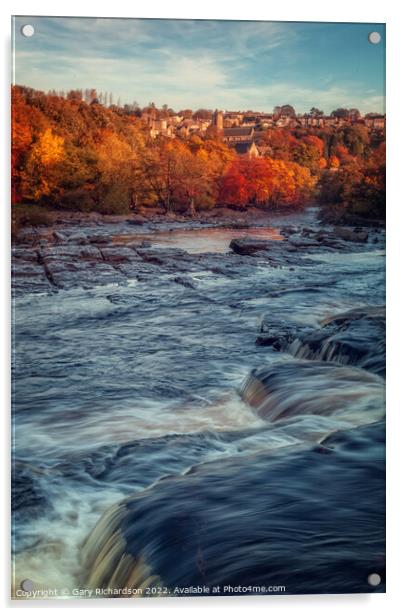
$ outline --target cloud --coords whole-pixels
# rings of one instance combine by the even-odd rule
[[[301,113],[313,106],[319,106],[328,112],[339,106],[358,107],[363,111],[381,111],[383,107],[382,90],[371,82],[347,78],[340,58],[329,73],[325,62],[322,67],[317,53],[312,64],[309,55],[316,52],[309,42],[308,25],[287,23],[175,20],[146,20],[55,18],[32,18],[31,22],[36,26],[37,40],[17,37],[17,43],[15,82],[44,90],[54,89],[59,90],[94,87],[101,91],[111,91],[125,103],[137,100],[142,106],[153,100],[157,105],[166,103],[175,108],[200,107],[271,110],[277,104],[291,103]],[[317,24],[318,32],[325,36],[325,25]]]

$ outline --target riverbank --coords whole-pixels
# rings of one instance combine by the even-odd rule
[[[99,225],[118,224],[128,224],[137,226],[175,223],[185,225],[189,228],[202,224],[216,226],[227,226],[240,224],[244,226],[258,224],[268,225],[271,218],[276,218],[278,214],[286,215],[294,212],[268,212],[256,207],[216,207],[209,210],[201,210],[191,215],[172,212],[167,214],[162,208],[144,208],[139,211],[121,215],[104,214],[94,211],[88,212],[75,210],[71,211],[26,204],[18,204],[12,209],[13,237],[15,242],[19,242],[19,234],[27,227],[41,227],[76,226],[91,224]]]
[[[371,227],[383,228],[385,224],[383,220],[369,218],[353,214],[347,215],[344,210],[334,207],[311,205],[303,209],[290,211],[285,209],[272,212],[250,206],[243,208],[218,207],[208,210],[202,210],[191,216],[175,213],[166,214],[161,208],[145,209],[139,212],[122,215],[108,215],[95,212],[86,212],[62,210],[21,204],[13,207],[12,214],[13,243],[23,243],[32,228],[34,233],[42,231],[43,237],[50,237],[45,230],[93,225],[105,227],[116,224],[153,229],[154,225],[174,229],[176,225],[187,229],[198,228],[198,226],[243,228],[257,226],[269,226],[282,218],[302,219],[309,218],[308,211],[314,211],[322,224]]]

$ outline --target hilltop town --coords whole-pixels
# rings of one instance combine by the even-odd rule
[[[98,92],[94,89],[88,88],[84,90],[56,91],[49,91],[47,96],[56,96],[77,102],[84,102],[90,105],[96,104],[111,109],[117,113],[140,118],[148,129],[151,138],[163,137],[172,138],[178,137],[185,138],[195,135],[202,137],[218,137],[238,154],[249,158],[270,155],[270,150],[264,142],[264,137],[268,129],[278,128],[291,130],[304,129],[338,129],[346,126],[363,125],[380,140],[384,137],[386,122],[386,115],[373,112],[362,115],[357,108],[337,108],[328,115],[315,106],[307,113],[297,113],[293,106],[289,104],[274,107],[271,113],[256,111],[237,111],[202,109],[195,110],[186,109],[176,112],[166,104],[159,108],[153,103],[141,108],[137,102],[122,105],[119,97],[115,105],[112,93]]]
[[[178,136],[187,137],[193,134],[206,135],[216,133],[231,148],[235,150],[237,154],[252,157],[264,155],[269,155],[269,148],[264,143],[264,139],[267,129],[280,128],[285,128],[293,130],[310,128],[321,129],[327,128],[332,129],[359,124],[367,127],[370,132],[375,131],[379,137],[383,136],[386,123],[386,116],[376,113],[369,113],[362,116],[358,109],[346,109],[340,108],[327,115],[317,108],[312,108],[309,113],[297,114],[291,105],[276,106],[272,113],[248,111],[244,112],[240,111],[200,110],[194,113],[189,110],[176,114],[164,109],[159,110],[152,105],[138,112],[149,128],[150,135],[154,138],[159,136],[172,137]]]

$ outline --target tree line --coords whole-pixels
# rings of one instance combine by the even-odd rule
[[[80,93],[65,98],[54,93],[45,94],[29,88],[14,85],[12,92],[12,203],[34,204],[63,209],[117,214],[159,208],[166,212],[184,212],[193,215],[198,211],[224,205],[236,207],[252,204],[268,209],[300,207],[314,197],[332,203],[349,202],[354,199],[367,202],[374,199],[381,211],[385,157],[383,139],[368,132],[365,126],[359,124],[335,129],[267,129],[259,140],[262,157],[251,159],[239,156],[222,141],[221,135],[212,129],[201,135],[151,138],[148,127],[139,114],[120,107],[104,107],[90,90],[82,97]]]

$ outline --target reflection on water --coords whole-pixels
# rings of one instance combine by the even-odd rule
[[[158,247],[169,247],[180,248],[192,254],[208,252],[223,253],[228,252],[230,241],[235,238],[242,237],[257,237],[261,239],[275,240],[279,240],[283,239],[278,229],[274,228],[248,227],[234,229],[232,228],[215,228],[187,230],[176,230],[160,232],[156,232],[152,235],[146,234],[127,234],[114,237],[114,242],[119,243],[129,243],[140,240],[151,241],[153,246]]]
[[[354,308],[381,305],[384,301],[383,252],[364,249],[364,253],[323,254],[290,267],[269,268],[261,262],[232,276],[200,268],[188,274],[194,287],[177,284],[173,275],[162,273],[130,284],[64,291],[54,295],[32,295],[16,299],[14,353],[14,438],[16,465],[14,534],[16,584],[29,577],[39,586],[74,587],[89,576],[80,546],[105,511],[125,497],[129,498],[154,484],[148,500],[135,502],[147,521],[140,529],[142,545],[123,537],[119,549],[141,550],[144,572],[151,564],[167,572],[167,566],[157,548],[166,542],[166,524],[156,513],[163,510],[164,494],[180,511],[199,488],[209,500],[205,476],[186,472],[196,464],[216,478],[216,491],[202,521],[192,509],[187,516],[189,533],[200,533],[198,524],[213,524],[214,498],[218,512],[225,509],[224,498],[228,499],[227,517],[221,526],[228,540],[243,502],[236,503],[236,492],[249,502],[244,525],[251,529],[253,516],[264,517],[268,506],[282,515],[274,518],[275,553],[281,555],[281,542],[299,528],[306,558],[293,566],[302,570],[310,561],[304,540],[309,531],[297,524],[308,515],[299,504],[306,493],[320,512],[320,493],[310,494],[308,464],[317,464],[310,448],[335,432],[377,421],[383,414],[383,378],[352,366],[316,368],[311,361],[293,359],[290,351],[278,353],[270,346],[255,346],[255,340],[264,322],[271,333],[289,328],[318,328],[325,318]],[[191,253],[226,252],[231,238],[248,235],[280,240],[278,229],[207,229],[159,233],[149,236],[154,246],[179,247]],[[338,456],[343,476],[349,477],[338,496],[346,512],[348,490],[359,494],[367,468],[350,473],[351,460]],[[268,366],[272,371],[250,389],[242,401],[239,391],[249,372]],[[270,492],[261,491],[261,477],[272,477],[271,493],[277,494],[270,505],[259,499]],[[200,541],[224,571],[225,566],[205,534]],[[289,474],[281,476],[280,466],[271,466],[271,455],[284,457]],[[219,542],[225,538],[215,529],[210,538],[218,551],[225,553]],[[191,578],[191,562],[185,559],[176,571]],[[94,532],[99,546],[107,541],[108,529]],[[298,505],[294,513],[286,508],[288,492]],[[175,478],[163,483],[165,492],[158,492],[158,479],[168,476]],[[145,234],[123,236],[127,241],[148,239]],[[325,469],[312,479],[326,483]],[[300,461],[286,456],[302,449]],[[356,443],[372,445],[370,434]],[[325,532],[331,533],[339,520],[333,519]],[[172,553],[163,552],[172,570]],[[328,504],[324,507],[326,516],[332,501],[327,489]],[[292,483],[291,478],[302,467],[302,475]],[[99,563],[92,572],[94,581],[99,576]],[[268,532],[263,524],[253,537]],[[110,561],[105,562],[103,572],[110,572]],[[328,476],[336,472],[327,461]],[[359,519],[354,508],[349,521]],[[263,551],[264,563],[273,556]],[[231,497],[234,472],[237,484]],[[156,533],[147,545],[147,533]],[[289,542],[283,554],[292,553]]]

